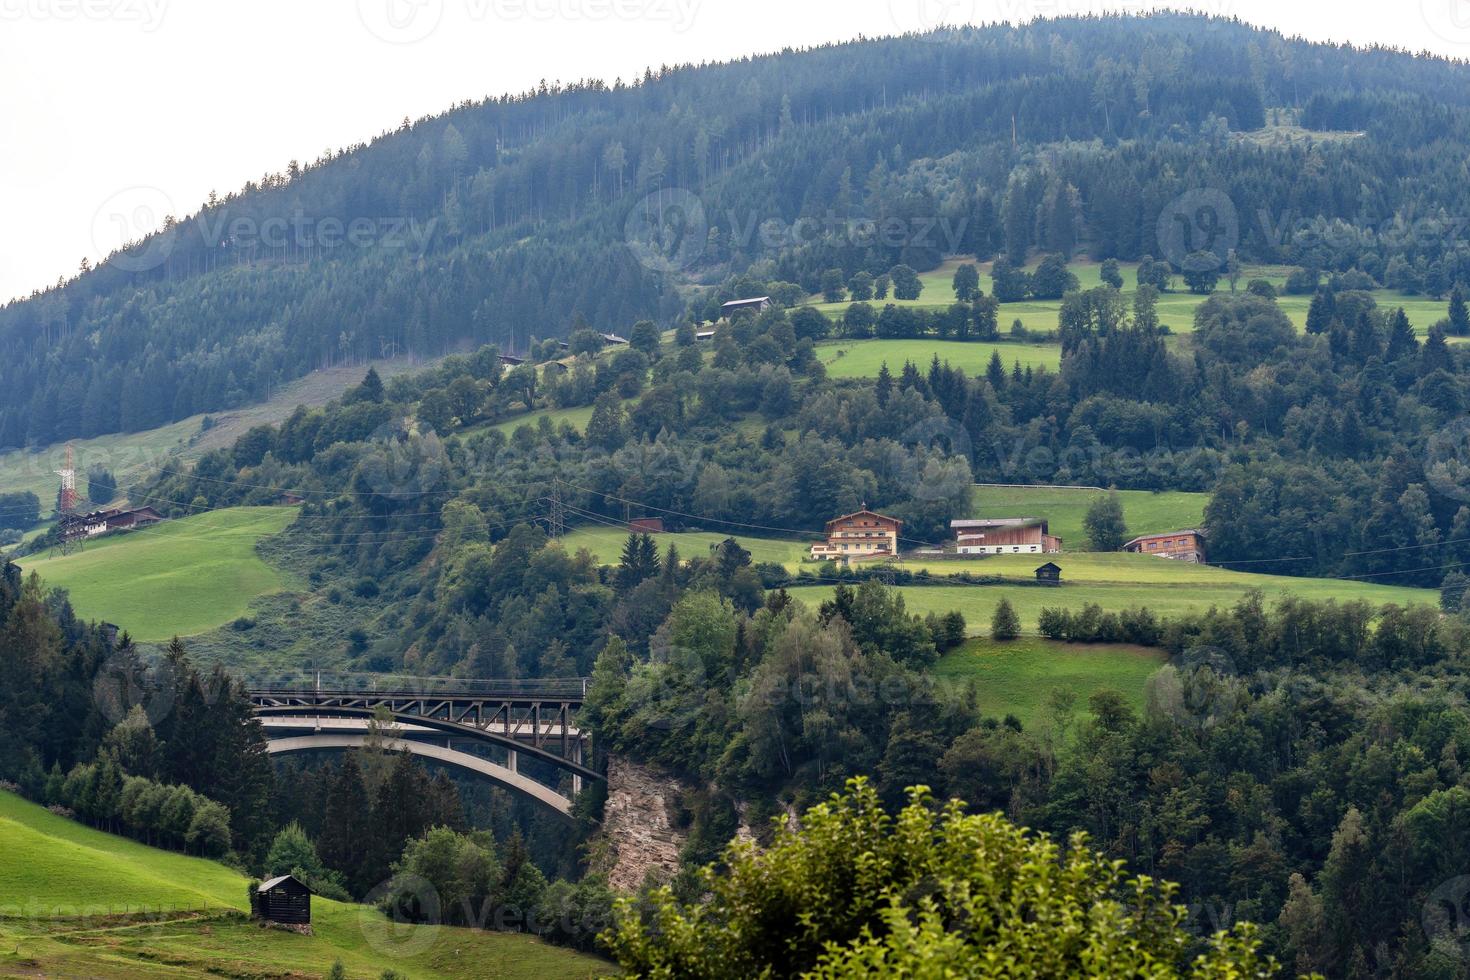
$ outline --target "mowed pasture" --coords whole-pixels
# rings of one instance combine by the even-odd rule
[[[972,259],[951,258],[937,268],[920,274],[923,290],[918,300],[896,300],[890,295],[887,299],[870,301],[878,310],[887,303],[930,309],[945,309],[955,301],[952,283],[955,268]],[[1380,308],[1393,309],[1402,306],[1417,334],[1424,336],[1432,324],[1447,316],[1448,300],[1381,289],[1371,293]],[[998,326],[1003,335],[1017,320],[1029,331],[1046,332],[1056,330],[1061,300],[1027,300],[1000,304]],[[1187,292],[1180,277],[1175,277],[1173,290],[1160,296],[1157,307],[1160,321],[1176,334],[1193,332],[1194,312],[1208,297]],[[1253,278],[1269,280],[1280,292],[1291,267],[1246,265],[1236,290],[1240,291]],[[1311,295],[1280,295],[1277,303],[1299,329],[1304,328]],[[1069,263],[1069,269],[1077,276],[1081,290],[1100,286],[1101,263],[1079,258]],[[1136,263],[1120,263],[1125,298],[1131,303],[1136,290]],[[813,295],[806,303],[833,318],[840,318],[850,302],[828,303]],[[977,263],[983,292],[993,296],[992,262]],[[1215,291],[1228,293],[1229,287],[1223,276]],[[1035,258],[1026,268],[1033,272],[1040,260]]]
[[[935,357],[965,371],[971,377],[983,375],[993,353],[998,353],[1008,373],[1018,362],[1022,368],[1044,368],[1054,372],[1060,369],[1061,351],[1059,345],[949,341],[925,338],[910,339],[856,340],[825,342],[817,346],[816,353],[832,378],[875,378],[885,363],[896,378],[905,362],[913,362],[921,371],[926,371]]]
[[[751,553],[753,562],[779,564],[793,570],[799,566],[809,550],[812,541],[820,540],[820,535],[814,533],[810,541],[763,538],[727,534],[714,531],[688,531],[653,535],[662,555],[671,544],[675,545],[683,559],[707,556],[715,545],[733,536],[741,546]],[[563,546],[570,554],[585,548],[601,565],[618,565],[629,531],[613,527],[582,527],[568,533],[562,540]]]
[[[1058,688],[1077,695],[1077,715],[1086,714],[1086,698],[1099,691],[1112,688],[1122,694],[1136,710],[1143,710],[1145,680],[1168,660],[1164,651],[1126,645],[1087,645],[1062,643],[1038,637],[1022,637],[1005,643],[976,638],[943,656],[933,673],[951,682],[973,685],[981,712],[990,717],[1014,714],[1028,730],[1046,725],[1045,703],[1049,694]]]
[[[924,569],[938,575],[966,570],[978,575],[992,575],[1015,581],[995,584],[949,583],[899,586],[910,611],[923,614],[958,611],[964,614],[971,635],[988,634],[990,620],[1001,598],[1008,598],[1019,614],[1024,632],[1035,635],[1039,616],[1043,607],[1079,608],[1091,602],[1110,612],[1145,606],[1163,618],[1230,606],[1253,590],[1261,591],[1269,605],[1288,595],[1310,600],[1365,601],[1374,605],[1438,604],[1438,591],[1340,580],[1241,573],[1211,566],[1201,566],[1148,556],[1111,553],[1106,554],[1008,555],[973,561],[904,562],[902,567],[913,570]],[[1034,568],[1050,558],[1062,567],[1063,584],[1056,587],[1034,585]],[[814,606],[832,595],[832,584],[793,587],[792,595]]]
[[[260,558],[254,547],[261,538],[281,532],[297,517],[296,507],[244,507],[216,510],[86,542],[82,551],[49,557],[40,552],[18,562],[26,573],[37,572],[46,585],[66,588],[79,618],[116,623],[141,642],[163,642],[176,635],[187,636],[206,632],[245,614],[252,598],[286,588],[282,574]]]
[[[1047,519],[1051,533],[1062,537],[1067,552],[1088,551],[1084,520],[1088,507],[1107,491],[1086,488],[982,486],[974,487],[971,516],[978,518],[1037,517]],[[1160,533],[1199,527],[1202,523],[1210,494],[1178,491],[1159,491],[1119,490],[1129,535]]]
[[[106,834],[54,814],[11,793],[0,795],[0,952],[0,976],[103,976],[125,980],[160,977],[321,977],[339,960],[351,977],[374,977],[391,968],[415,977],[449,980],[487,976],[565,980],[594,976],[607,971],[602,961],[543,943],[526,935],[392,924],[374,908],[313,899],[314,936],[262,929],[246,919],[248,880],[238,872],[214,862],[151,848],[126,838]]]

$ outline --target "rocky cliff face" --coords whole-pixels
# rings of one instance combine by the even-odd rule
[[[670,815],[677,812],[678,797],[686,788],[677,779],[658,769],[613,755],[608,766],[608,792],[601,831],[606,848],[606,869],[611,888],[631,892],[642,885],[649,871],[654,871],[659,877],[670,878],[677,871],[679,855],[687,840],[687,833],[674,826]]]

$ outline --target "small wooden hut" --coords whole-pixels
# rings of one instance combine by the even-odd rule
[[[311,926],[311,889],[290,874],[274,878],[262,883],[254,894],[252,911],[255,917],[265,922],[294,926]]]

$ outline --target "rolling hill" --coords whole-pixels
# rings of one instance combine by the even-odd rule
[[[296,518],[297,510],[286,507],[241,507],[208,512],[89,542],[81,552],[56,557],[32,556],[19,562],[26,572],[37,572],[48,586],[65,587],[80,618],[114,623],[129,631],[136,640],[153,643],[209,631],[245,613],[252,599],[286,587],[282,573],[257,556],[255,545],[262,538],[280,532]]]
[[[491,976],[555,980],[593,976],[605,967],[596,959],[546,945],[528,936],[441,927],[391,926],[375,909],[314,899],[314,936],[258,928],[247,919],[247,879],[238,872],[213,862],[150,848],[128,839],[109,835],[51,813],[8,792],[0,795],[0,960],[0,976],[103,976],[125,980],[171,976],[255,978],[325,976],[337,960],[352,978],[376,977],[389,968],[417,977],[453,980]]]

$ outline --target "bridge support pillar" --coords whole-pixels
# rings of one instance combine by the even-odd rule
[[[580,765],[583,761],[582,741],[579,739],[571,742],[571,752],[573,760]],[[574,800],[578,796],[582,790],[583,778],[579,775],[573,772],[572,779],[572,795]]]
[[[507,750],[507,760],[506,765],[509,770],[513,772],[518,772],[518,752],[511,750]]]

